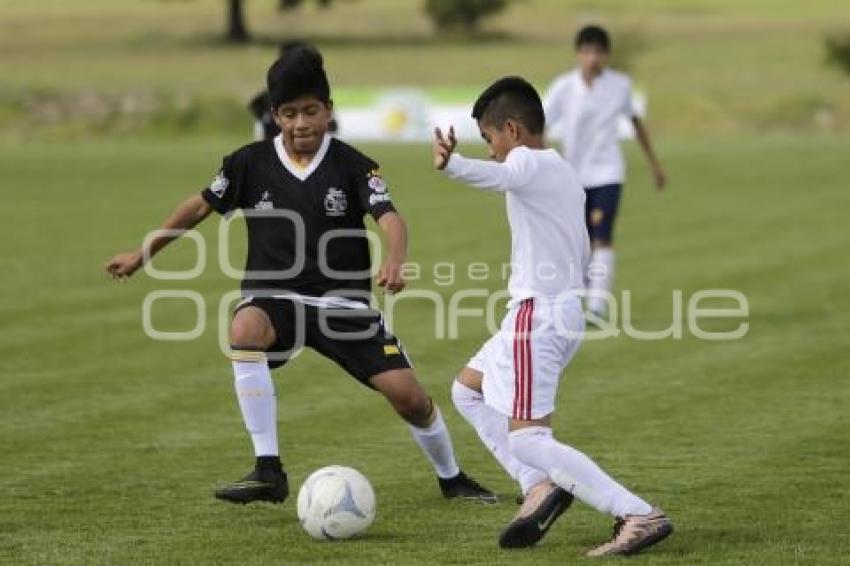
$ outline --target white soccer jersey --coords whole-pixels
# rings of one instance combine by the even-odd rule
[[[611,70],[604,70],[588,87],[578,68],[557,78],[545,96],[544,107],[547,123],[552,130],[560,133],[564,157],[573,165],[583,186],[587,188],[623,183],[625,175],[625,163],[619,143],[618,130],[618,119],[624,115],[630,119],[637,114],[632,102],[631,80],[624,74]]]
[[[589,256],[589,242],[585,219],[585,194],[573,168],[552,149],[532,149],[522,146],[512,150],[503,163],[465,158],[457,154],[451,155],[445,170],[449,176],[483,190],[505,192],[507,213],[511,232],[511,272],[509,290],[512,305],[527,298],[559,298],[583,289],[583,275]]]

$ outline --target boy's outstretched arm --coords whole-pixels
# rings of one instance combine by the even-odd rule
[[[164,247],[180,236],[159,234],[146,242],[147,249],[143,246],[135,250],[118,254],[108,261],[105,266],[107,272],[114,280],[125,280],[140,268],[143,264],[145,257],[151,258]],[[161,226],[159,230],[187,230],[195,226],[202,221],[211,213],[212,209],[199,193],[189,198],[177,207]]]
[[[377,284],[390,292],[402,291],[406,284],[402,275],[402,268],[407,252],[407,230],[405,220],[396,212],[386,212],[379,217],[377,221],[383,232],[389,249],[377,276]]]
[[[653,176],[656,187],[659,191],[664,189],[667,181],[666,175],[658,159],[654,152],[651,142],[648,130],[642,120],[637,116],[633,116],[632,121],[635,128],[636,135],[640,145],[643,150],[652,169]]]
[[[515,190],[521,188],[530,174],[529,165],[519,152],[514,151],[509,154],[505,161],[501,163],[476,159],[468,159],[454,152],[457,142],[454,129],[450,128],[448,135],[444,136],[440,128],[435,128],[432,148],[435,169],[444,171],[451,178],[465,182],[471,186],[486,191],[502,191]]]

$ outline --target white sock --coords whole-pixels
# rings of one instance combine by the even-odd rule
[[[438,407],[434,404],[434,420],[427,428],[420,428],[410,425],[410,429],[415,440],[422,450],[440,478],[447,479],[457,476],[460,471],[455,459],[451,439]]]
[[[264,355],[261,361],[232,361],[235,378],[235,389],[245,425],[251,436],[256,456],[275,456],[279,454],[277,438],[276,405],[276,399],[274,387],[268,366]]]
[[[602,469],[583,453],[557,441],[552,435],[551,429],[546,427],[529,427],[511,432],[509,442],[511,453],[519,460],[531,466],[545,470],[553,481],[582,501],[600,511],[618,517],[629,515],[644,515],[650,513],[652,509],[647,502],[633,494],[606,474]]]
[[[598,248],[592,252],[588,268],[588,310],[594,312],[607,313],[608,302],[604,296],[599,294],[610,293],[613,286],[614,272],[614,252],[612,248]]]
[[[519,482],[523,493],[527,493],[530,488],[538,483],[547,479],[547,475],[542,471],[525,465],[511,455],[508,444],[508,417],[499,413],[484,403],[482,394],[470,388],[455,380],[452,387],[452,399],[457,410],[476,431],[482,442],[511,477]]]

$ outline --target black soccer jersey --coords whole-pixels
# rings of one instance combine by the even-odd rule
[[[210,186],[202,192],[203,197],[218,213],[225,214],[241,208],[246,216],[248,248],[243,290],[279,290],[314,297],[332,295],[363,301],[371,286],[371,263],[363,216],[368,212],[377,220],[381,215],[395,210],[376,163],[352,147],[327,135],[309,167],[301,169],[288,158],[279,135],[275,139],[250,144],[225,157],[221,169]]]

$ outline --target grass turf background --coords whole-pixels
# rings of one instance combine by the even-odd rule
[[[0,167],[15,184],[0,212],[4,276],[1,280],[0,445],[4,472],[0,480],[0,563],[392,563],[549,563],[571,561],[608,534],[609,520],[577,504],[536,550],[507,553],[497,550],[494,537],[515,511],[512,486],[451,407],[448,397],[451,376],[487,335],[481,320],[464,320],[458,340],[433,340],[433,308],[420,301],[400,306],[395,325],[413,357],[419,375],[442,406],[464,468],[506,497],[499,506],[481,507],[442,501],[431,473],[405,427],[382,401],[319,357],[307,353],[276,375],[283,456],[294,490],[315,467],[336,462],[358,467],[373,481],[378,497],[378,518],[365,540],[336,544],[315,543],[299,530],[292,500],[281,506],[233,507],[214,501],[211,488],[244,472],[252,458],[233,395],[228,362],[218,353],[213,327],[195,342],[167,343],[146,339],[140,326],[144,294],[163,287],[201,291],[213,317],[219,297],[236,285],[218,271],[211,244],[209,270],[195,282],[156,282],[143,275],[125,285],[109,284],[99,270],[109,255],[132,245],[188,192],[203,185],[217,168],[218,156],[241,141],[232,139],[141,141],[42,142],[2,147]],[[624,483],[667,509],[679,529],[672,539],[634,562],[652,564],[719,564],[840,563],[850,546],[841,527],[850,517],[842,496],[847,467],[848,393],[846,253],[850,239],[843,217],[850,201],[842,175],[847,138],[772,138],[665,139],[660,145],[673,181],[668,194],[654,194],[631,146],[632,180],[626,190],[618,233],[618,282],[633,292],[635,325],[646,330],[669,324],[671,290],[682,289],[686,299],[701,288],[739,288],[750,300],[749,334],[741,341],[712,343],[692,338],[643,343],[626,337],[586,344],[563,378],[554,426],[562,439],[589,453]],[[437,262],[506,262],[508,241],[501,200],[451,184],[429,170],[427,147],[365,147],[382,164],[412,233],[411,257],[427,271]],[[175,301],[155,307],[154,323],[164,330],[191,327],[192,307]],[[161,268],[190,266],[193,249],[184,241],[162,256]],[[473,284],[463,278],[447,289],[425,277],[413,287],[449,293]],[[711,329],[735,328],[735,320],[709,324]],[[201,230],[214,244],[215,220]],[[503,286],[495,276],[484,285],[493,291]]]
[[[209,182],[223,154],[244,143],[251,126],[243,104],[258,87],[278,40],[306,34],[321,46],[341,104],[383,86],[412,85],[443,93],[470,92],[505,73],[521,73],[543,86],[570,64],[569,39],[579,24],[598,20],[614,30],[615,53],[649,95],[651,124],[672,182],[668,194],[656,195],[633,145],[627,147],[631,172],[618,225],[618,285],[632,291],[634,323],[639,329],[663,329],[670,321],[672,290],[681,289],[686,301],[700,288],[737,288],[750,299],[749,334],[737,342],[697,341],[686,329],[684,339],[642,343],[626,337],[586,344],[563,378],[555,424],[561,438],[590,454],[624,483],[663,506],[676,520],[677,535],[634,562],[652,564],[839,564],[850,549],[846,495],[850,325],[848,321],[847,130],[850,119],[850,81],[824,63],[823,37],[850,27],[843,1],[652,0],[647,2],[528,0],[487,23],[479,40],[434,37],[416,1],[363,0],[281,16],[271,0],[248,1],[248,20],[259,41],[245,48],[220,45],[224,1],[167,2],[135,0],[0,0],[0,231],[0,465],[0,564],[207,563],[564,563],[607,536],[609,521],[577,504],[535,550],[510,553],[496,549],[496,534],[515,511],[512,486],[448,403],[450,377],[487,336],[482,320],[463,319],[458,340],[433,339],[434,308],[424,301],[402,302],[394,326],[412,354],[420,377],[442,406],[464,469],[505,496],[505,503],[491,508],[445,502],[405,427],[382,401],[318,357],[308,353],[277,374],[282,449],[294,490],[315,467],[342,462],[365,471],[378,492],[378,519],[366,539],[339,544],[313,543],[298,527],[291,501],[282,506],[230,507],[212,500],[212,487],[241,475],[250,464],[250,449],[232,392],[229,364],[218,352],[213,326],[196,342],[151,342],[141,330],[141,304],[148,292],[165,288],[201,292],[212,323],[220,297],[236,286],[217,269],[215,221],[201,227],[208,243],[208,270],[195,282],[156,282],[143,275],[124,285],[110,285],[99,271],[109,255],[132,246],[185,195]],[[452,185],[431,171],[425,146],[365,146],[381,163],[412,231],[411,258],[424,268],[412,289],[451,293],[480,283],[461,276],[453,286],[437,286],[430,274],[438,262],[485,262],[495,269],[507,259],[508,237],[501,199]],[[188,302],[158,303],[153,323],[163,330],[189,329],[195,313]],[[180,242],[156,261],[163,268],[187,268],[193,259],[191,243]],[[242,247],[237,228],[232,262],[239,266]],[[708,324],[714,330],[735,328],[733,320]],[[482,286],[497,291],[504,283],[492,276]]]

